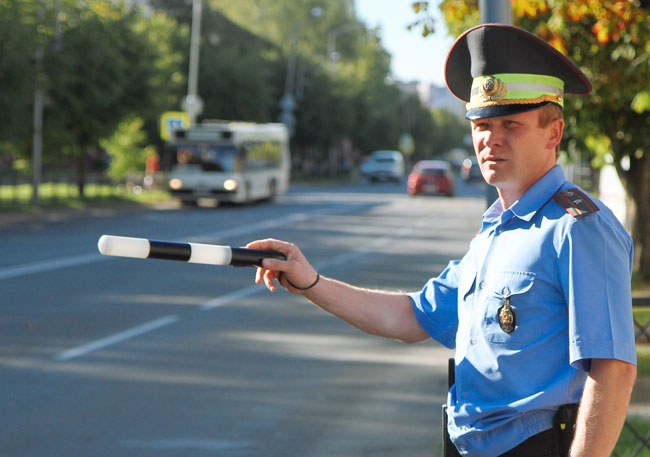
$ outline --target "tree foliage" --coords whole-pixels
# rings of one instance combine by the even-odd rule
[[[129,118],[121,122],[111,136],[100,140],[100,146],[105,149],[110,158],[110,164],[108,169],[108,173],[110,177],[118,181],[122,180],[135,171],[143,172],[146,167],[146,158],[155,154],[155,150],[152,145],[147,145],[146,133],[143,129],[144,121],[140,118]]]
[[[123,119],[132,116],[154,117],[161,113],[174,88],[174,81],[181,81],[177,74],[180,60],[166,44],[168,39],[157,39],[168,37],[173,33],[174,24],[158,14],[146,19],[139,11],[105,1],[71,2],[66,5],[65,20],[62,25],[60,50],[49,54],[48,64],[45,71],[49,77],[49,92],[52,102],[47,113],[46,145],[48,151],[62,151],[68,159],[77,163],[80,189],[83,193],[84,176],[88,152],[98,147],[99,140],[111,135]],[[57,71],[61,67],[66,71]]]
[[[120,162],[130,147],[136,160],[122,160],[123,167],[141,167],[142,131],[148,136],[145,143],[158,146],[163,168],[165,164],[164,146],[159,138],[158,119],[164,111],[179,110],[186,92],[193,2],[186,0],[148,0],[146,10],[139,6],[145,2],[125,2],[121,0],[0,0],[0,124],[0,154],[27,162],[31,157],[33,99],[37,86],[47,93],[44,117],[44,164],[48,169],[54,165],[77,170],[81,189],[92,158],[102,149],[120,150]],[[227,119],[264,122],[278,121],[280,113],[279,101],[285,91],[291,88],[298,104],[294,114],[298,122],[291,144],[297,162],[307,159],[326,167],[339,163],[341,149],[354,152],[348,159],[356,160],[375,149],[397,148],[401,134],[410,133],[415,140],[415,155],[425,159],[453,148],[457,139],[436,123],[443,122],[416,99],[404,95],[390,75],[390,56],[383,46],[377,30],[368,29],[356,16],[353,0],[203,0],[198,91],[205,107],[199,119]],[[291,62],[295,61],[295,80],[286,85]],[[327,54],[335,49],[336,61]]]

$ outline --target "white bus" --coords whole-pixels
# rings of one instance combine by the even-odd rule
[[[273,198],[287,191],[289,184],[291,162],[290,157],[288,132],[285,126],[277,123],[261,124],[242,122],[208,121],[185,130],[175,130],[168,143],[176,162],[169,173],[169,192],[184,204],[196,204],[201,199],[212,199],[221,202],[243,203]]]

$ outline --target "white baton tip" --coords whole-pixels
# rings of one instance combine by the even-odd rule
[[[102,235],[98,241],[98,246],[99,252],[103,255],[128,257],[137,258],[146,258],[149,256],[150,248],[149,240],[141,238],[126,237],[109,235]]]
[[[191,256],[188,262],[192,263],[196,263],[218,265],[229,265],[232,258],[232,249],[228,246],[211,245],[194,243],[189,243],[191,247]]]

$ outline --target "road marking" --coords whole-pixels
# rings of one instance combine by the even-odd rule
[[[60,353],[53,358],[57,361],[66,361],[144,334],[176,322],[180,320],[177,315],[170,315],[96,341]],[[371,253],[376,249],[386,245],[395,239],[403,237],[426,225],[427,221],[422,220],[416,224],[404,227],[393,234],[378,238],[368,245],[340,255],[330,260],[314,265],[315,269],[321,271],[329,267],[342,264]],[[255,284],[212,299],[200,306],[200,310],[207,311],[259,293],[265,291],[265,287]]]
[[[96,254],[90,254],[67,257],[57,259],[35,262],[6,268],[0,269],[0,280],[49,271],[61,268],[76,266],[92,263],[103,260],[105,258],[98,253]]]
[[[179,240],[170,240],[172,241],[193,242],[210,241],[248,234],[301,222],[323,215],[337,214],[342,212],[357,210],[362,204],[351,204],[334,211],[330,208],[292,214],[282,217],[259,222],[241,227],[235,227],[216,232],[192,236]],[[115,258],[103,256],[98,253],[94,253],[47,260],[0,268],[0,280],[7,279],[45,272],[62,268],[73,267],[113,259]]]
[[[105,338],[74,348],[67,350],[56,355],[54,359],[58,361],[67,361],[89,353],[127,340],[169,325],[178,321],[180,319],[175,315],[169,315],[115,334]]]
[[[250,447],[252,443],[245,441],[214,440],[198,439],[162,439],[149,441],[141,440],[137,440],[123,441],[121,446],[134,448],[153,449],[182,449],[187,451],[191,449],[213,451],[235,451],[244,449]]]
[[[201,305],[200,310],[207,311],[216,308],[245,297],[251,296],[265,290],[265,289],[255,284],[247,287],[227,294],[213,299]]]

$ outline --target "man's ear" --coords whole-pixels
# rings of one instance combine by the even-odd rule
[[[549,134],[547,148],[550,149],[554,149],[558,146],[561,141],[565,124],[563,119],[559,118],[550,122],[549,126],[548,124]]]

